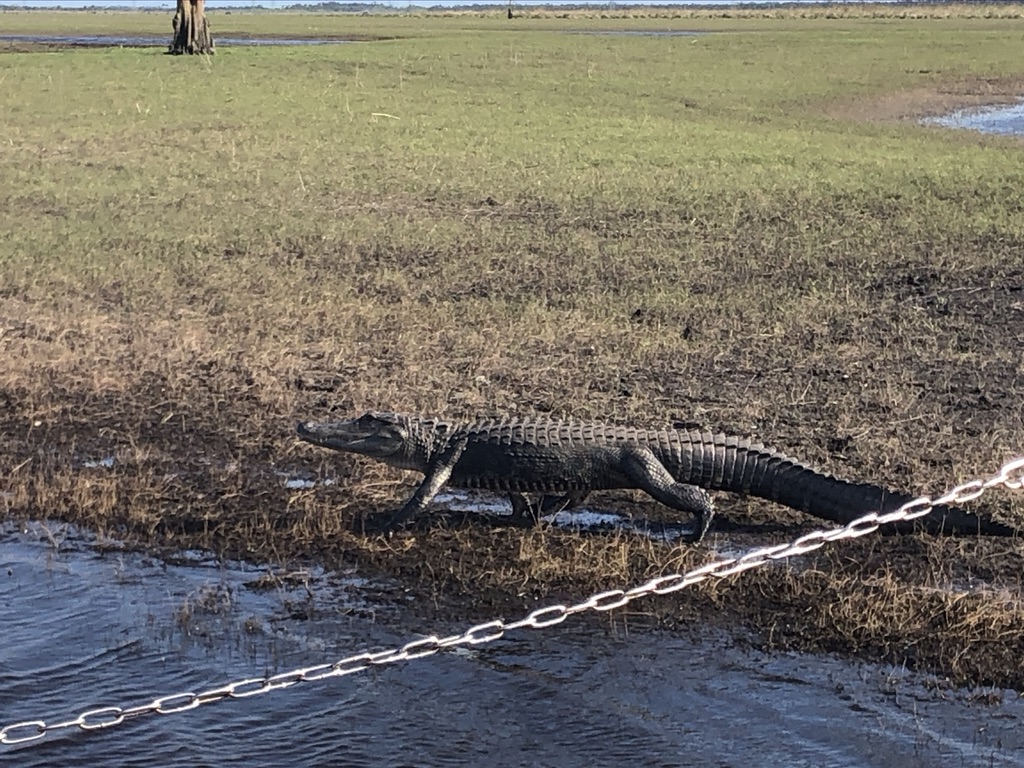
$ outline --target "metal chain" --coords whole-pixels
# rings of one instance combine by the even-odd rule
[[[968,502],[999,485],[1016,491],[1024,488],[1024,460],[1023,456],[1007,462],[997,473],[985,480],[977,479],[955,487],[939,498],[920,497],[887,514],[869,513],[840,528],[813,531],[789,543],[754,549],[739,557],[721,559],[683,573],[660,576],[628,590],[617,589],[599,593],[573,605],[553,605],[537,609],[521,619],[509,623],[499,619],[476,625],[459,634],[441,637],[435,635],[409,642],[398,648],[375,652],[363,652],[335,661],[264,677],[245,679],[198,693],[189,692],[163,696],[143,705],[127,708],[108,706],[85,711],[72,720],[50,723],[38,720],[15,723],[0,729],[0,745],[11,745],[34,741],[49,733],[74,727],[86,730],[103,730],[144,715],[177,713],[226,699],[241,699],[293,686],[356,673],[371,667],[431,656],[445,649],[466,645],[478,645],[499,640],[507,632],[519,629],[540,629],[561,623],[570,616],[592,610],[602,612],[622,607],[641,597],[672,593],[712,577],[719,579],[781,559],[814,551],[827,543],[864,536],[887,524],[915,519],[926,515],[937,505]]]

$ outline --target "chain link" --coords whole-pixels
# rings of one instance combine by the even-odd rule
[[[928,514],[936,505],[959,504],[976,499],[989,490],[1000,485],[1016,491],[1024,488],[1024,460],[1023,456],[1008,462],[993,476],[964,483],[935,499],[923,496],[908,502],[895,511],[883,514],[869,513],[840,528],[813,531],[789,543],[757,548],[737,557],[717,560],[684,573],[659,576],[628,590],[615,589],[599,593],[571,606],[555,605],[538,608],[519,620],[508,622],[498,619],[470,627],[461,634],[440,638],[435,635],[411,641],[398,648],[375,652],[361,652],[336,661],[281,673],[269,677],[245,679],[199,693],[189,692],[162,696],[147,704],[130,708],[110,706],[85,711],[73,720],[48,724],[41,720],[14,723],[0,729],[0,745],[12,745],[35,741],[50,733],[75,727],[85,730],[100,730],[119,725],[126,720],[153,714],[174,714],[226,699],[241,699],[293,686],[356,673],[368,668],[430,656],[448,648],[494,642],[511,630],[547,628],[563,622],[570,616],[589,611],[603,612],[622,607],[642,597],[669,594],[711,578],[721,579],[774,561],[815,551],[828,543],[864,536],[889,523],[912,520]]]

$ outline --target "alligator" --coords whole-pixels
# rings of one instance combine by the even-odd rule
[[[747,438],[694,431],[616,426],[602,423],[540,418],[475,421],[464,423],[385,412],[369,412],[357,418],[337,422],[297,424],[298,435],[304,441],[330,449],[364,455],[394,467],[422,472],[425,478],[407,503],[376,526],[380,530],[391,530],[420,515],[444,485],[508,493],[513,507],[513,520],[524,525],[536,521],[543,512],[579,506],[592,490],[641,489],[665,506],[693,515],[693,526],[682,539],[698,543],[707,532],[715,512],[710,490],[723,490],[765,499],[843,525],[869,512],[891,512],[914,498],[873,484],[850,482],[811,468]],[[1017,535],[1015,529],[950,506],[936,506],[926,517],[896,525],[896,530],[952,534]],[[532,505],[525,498],[525,493],[542,494],[540,504]]]

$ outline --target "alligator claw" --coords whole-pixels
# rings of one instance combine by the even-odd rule
[[[691,532],[683,534],[681,537],[684,542],[689,543],[698,543],[702,541],[710,527],[714,514],[713,512],[709,514],[698,515],[694,522],[694,528]]]

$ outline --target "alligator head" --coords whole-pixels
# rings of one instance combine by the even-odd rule
[[[304,441],[330,449],[364,455],[397,467],[422,471],[428,459],[429,443],[421,437],[408,417],[400,414],[370,411],[355,419],[324,423],[306,422],[297,424],[298,435]]]
[[[361,454],[380,460],[385,460],[400,452],[409,438],[408,420],[396,414],[377,412],[368,412],[358,418],[335,422],[316,423],[312,422],[298,423],[297,430],[300,438],[313,444],[337,450]]]

